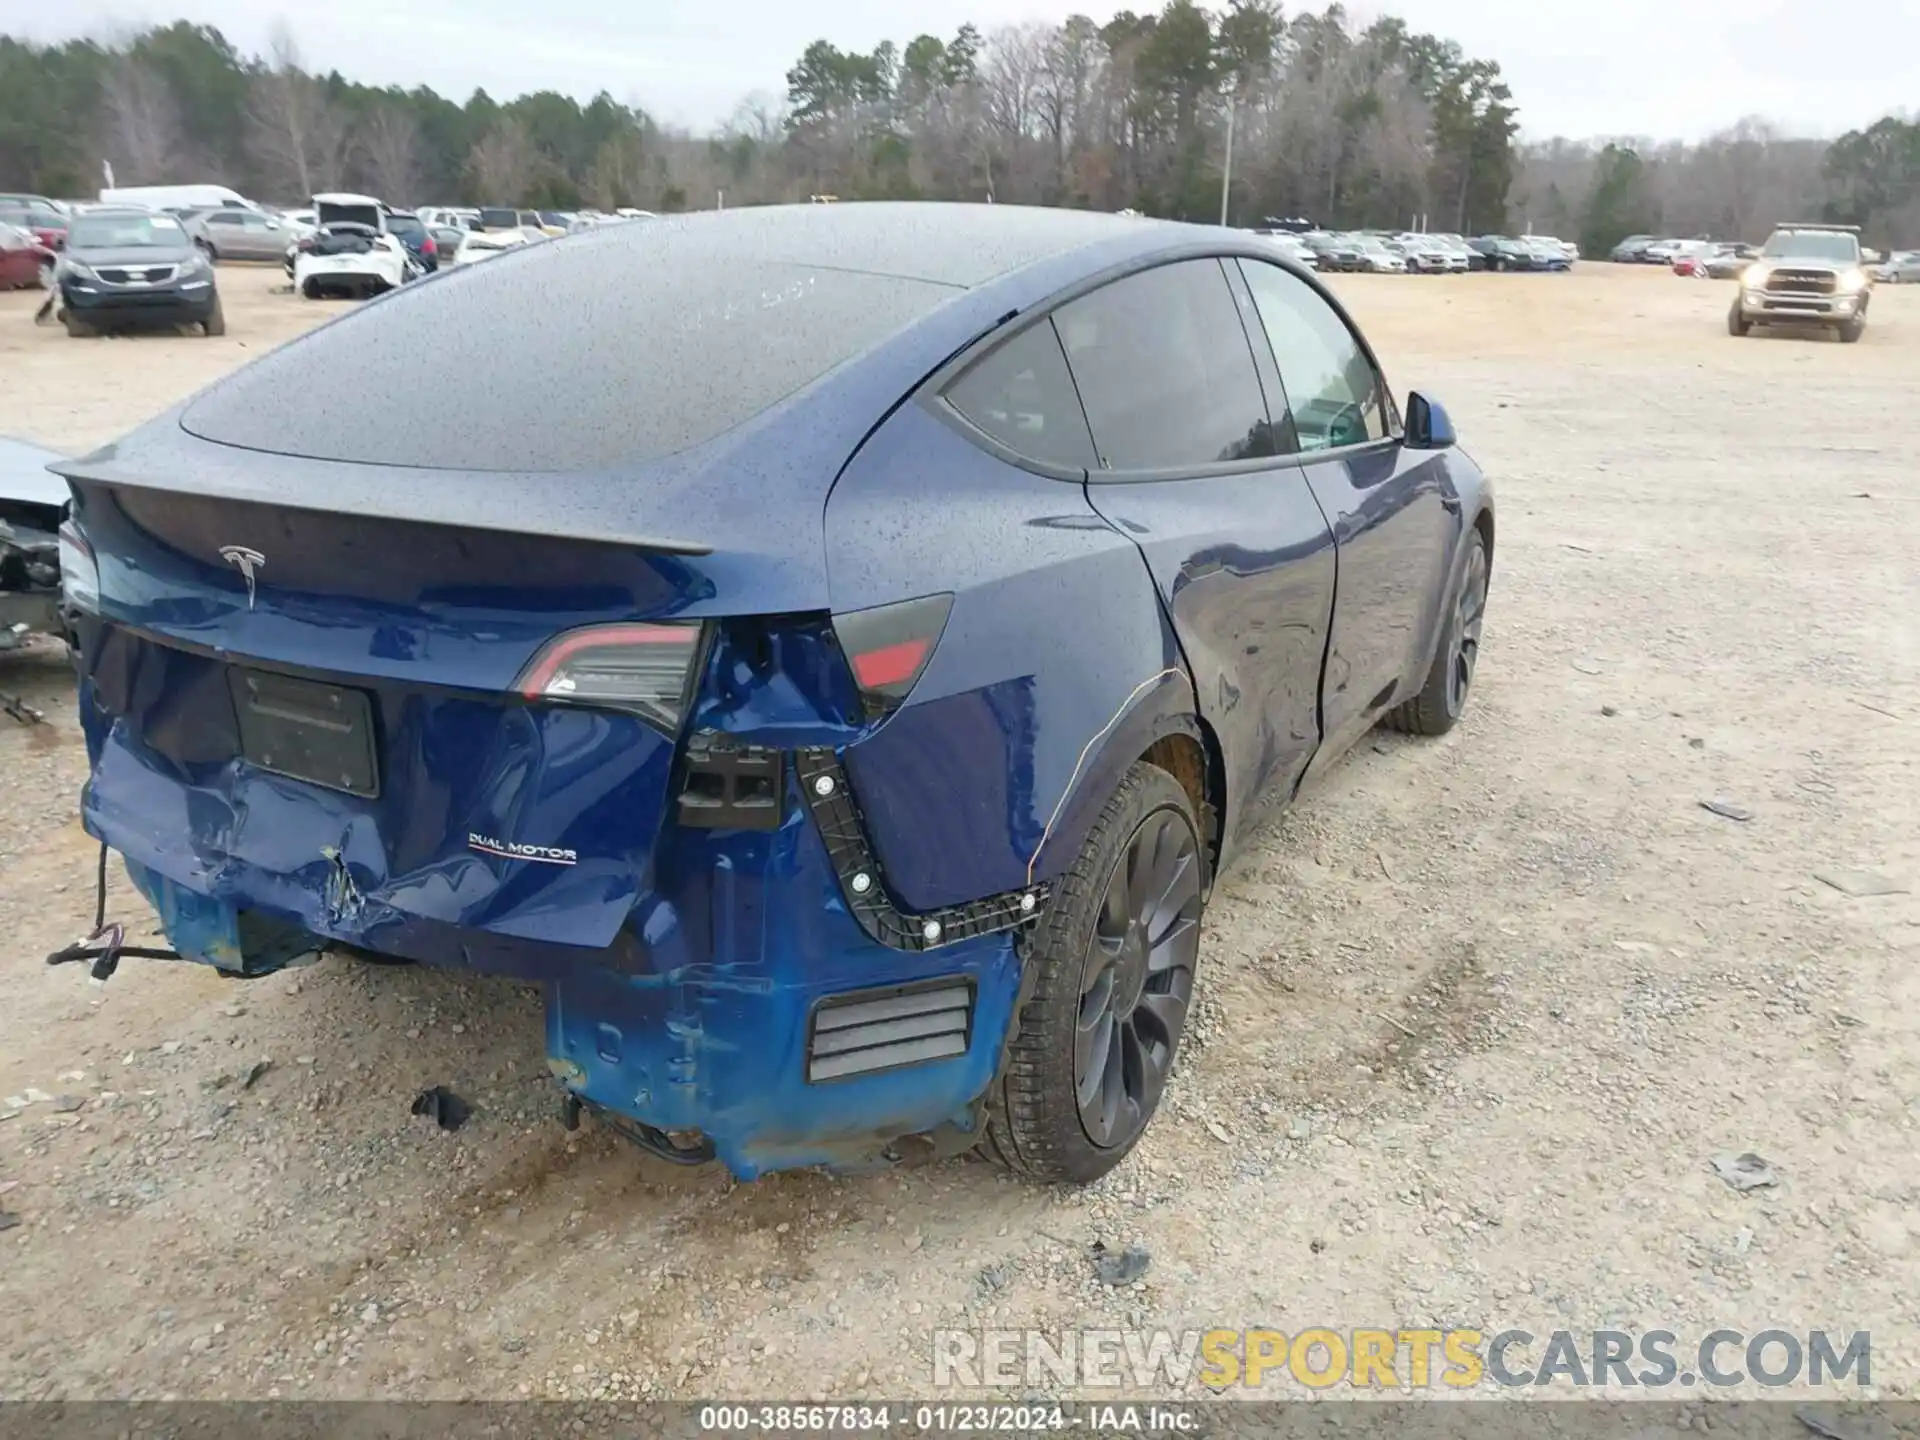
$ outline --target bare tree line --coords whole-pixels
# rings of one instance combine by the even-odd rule
[[[1920,125],[1893,117],[1831,143],[1783,135],[1762,119],[1746,120],[1706,142],[1518,143],[1518,110],[1496,64],[1390,17],[1359,25],[1338,5],[1285,17],[1274,0],[1228,0],[1220,12],[1173,0],[1158,11],[918,36],[862,54],[816,40],[790,68],[784,95],[752,95],[711,135],[661,128],[637,105],[539,92],[499,103],[481,90],[459,103],[426,89],[378,89],[306,69],[289,30],[277,27],[267,56],[244,57],[215,29],[183,23],[109,39],[40,47],[0,36],[0,183],[80,197],[97,189],[103,159],[122,185],[212,178],[285,204],[328,189],[366,189],[402,203],[452,201],[680,208],[802,200],[811,195],[951,198],[1118,208],[1197,219],[1218,219],[1223,188],[1234,224],[1299,213],[1329,224],[1411,224],[1463,231],[1533,228],[1607,245],[1630,229],[1750,239],[1782,217],[1851,218],[1891,243],[1920,229]]]

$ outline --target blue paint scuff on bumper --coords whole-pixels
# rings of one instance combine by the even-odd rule
[[[808,1165],[855,1171],[890,1162],[902,1137],[943,1133],[945,1150],[963,1148],[980,1122],[979,1102],[998,1070],[1020,987],[1020,961],[1012,933],[989,934],[916,954],[870,940],[848,910],[820,834],[795,790],[781,828],[763,833],[678,831],[654,858],[652,888],[610,945],[598,949],[463,927],[405,908],[417,885],[387,892],[351,854],[313,855],[308,865],[248,856],[231,826],[164,829],[142,822],[142,774],[180,817],[246,816],[264,786],[283,804],[300,790],[235,763],[186,780],[83,698],[97,775],[113,777],[110,805],[90,783],[82,811],[87,830],[115,850],[181,956],[236,973],[269,973],[335,943],[431,964],[507,975],[538,983],[544,991],[549,1068],[584,1103],[665,1133],[698,1132],[741,1179]],[[809,1021],[817,1004],[831,996],[946,978],[969,981],[973,999],[965,1052],[950,1059],[819,1083],[807,1080]],[[329,796],[325,803],[336,816],[351,811],[350,797]],[[330,871],[332,883],[315,883],[310,871]],[[474,860],[506,869],[529,862]]]

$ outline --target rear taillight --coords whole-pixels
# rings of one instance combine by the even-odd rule
[[[902,703],[924,671],[943,630],[951,608],[952,596],[943,594],[837,615],[832,619],[837,640],[848,661],[868,715],[876,718],[891,712]]]
[[[66,519],[57,532],[63,608],[97,614],[100,607],[100,581],[97,561],[91,546],[72,519]]]
[[[631,712],[669,731],[677,729],[685,711],[702,633],[698,622],[636,624],[620,623],[584,627],[558,636],[540,651],[515,683],[514,690],[528,700]]]
[[[423,241],[422,251],[424,255],[437,255],[437,246],[436,242],[432,237],[428,237]]]

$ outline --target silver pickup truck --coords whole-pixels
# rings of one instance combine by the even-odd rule
[[[1864,334],[1874,278],[1864,265],[1857,227],[1795,222],[1778,226],[1752,264],[1741,273],[1738,291],[1728,315],[1729,334],[1743,338],[1756,326],[1820,327],[1833,330],[1843,342],[1854,343]]]

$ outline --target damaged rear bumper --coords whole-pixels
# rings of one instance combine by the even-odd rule
[[[1042,913],[1046,887],[916,915],[894,909],[833,751],[794,752],[781,763],[787,804],[777,829],[684,831],[614,943],[603,950],[510,936],[410,914],[393,894],[365,894],[337,856],[334,881],[320,886],[289,860],[287,872],[161,840],[131,812],[99,803],[100,788],[90,784],[82,812],[88,831],[117,852],[180,955],[243,977],[269,973],[339,945],[433,965],[509,975],[540,984],[545,1002],[547,1065],[573,1105],[600,1113],[656,1151],[671,1143],[721,1160],[740,1178],[801,1166],[856,1171],[967,1149],[979,1138],[984,1095],[999,1069],[1021,992],[1018,931]],[[135,794],[124,768],[135,756],[112,730],[98,738],[116,798]],[[175,775],[153,778],[191,812],[196,788]]]

